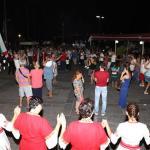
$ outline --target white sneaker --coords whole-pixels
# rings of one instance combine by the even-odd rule
[[[101,113],[101,116],[105,116],[105,113]]]
[[[144,85],[142,84],[138,85],[141,87],[144,87]]]

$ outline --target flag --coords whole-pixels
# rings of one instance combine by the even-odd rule
[[[0,53],[4,53],[2,54],[7,55],[7,50],[3,41],[1,34],[0,35]]]

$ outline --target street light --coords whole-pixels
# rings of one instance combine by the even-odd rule
[[[22,35],[20,34],[18,34],[19,39],[20,39]]]
[[[142,57],[144,53],[144,41],[140,41],[141,42],[139,42],[141,46],[142,44]]]
[[[96,18],[100,20],[100,19],[104,19],[104,16],[101,16],[97,15]]]
[[[116,55],[117,45],[119,42],[118,40],[117,40],[115,40],[115,53]]]

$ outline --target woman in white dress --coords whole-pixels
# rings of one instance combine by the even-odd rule
[[[141,148],[139,145],[141,140],[144,138],[145,141],[148,146],[150,143],[150,134],[148,129],[146,125],[145,124],[138,121],[139,117],[139,110],[138,106],[134,103],[129,103],[126,110],[127,121],[124,122],[119,124],[117,128],[115,133],[112,133],[111,131],[108,123],[107,120],[103,120],[103,124],[106,128],[108,134],[110,138],[112,143],[115,144],[116,144],[119,139],[121,138],[121,140],[117,148],[117,150],[140,150]]]

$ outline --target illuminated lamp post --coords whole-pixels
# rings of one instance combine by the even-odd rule
[[[117,51],[117,44],[120,42],[117,40],[115,40],[115,55]]]

